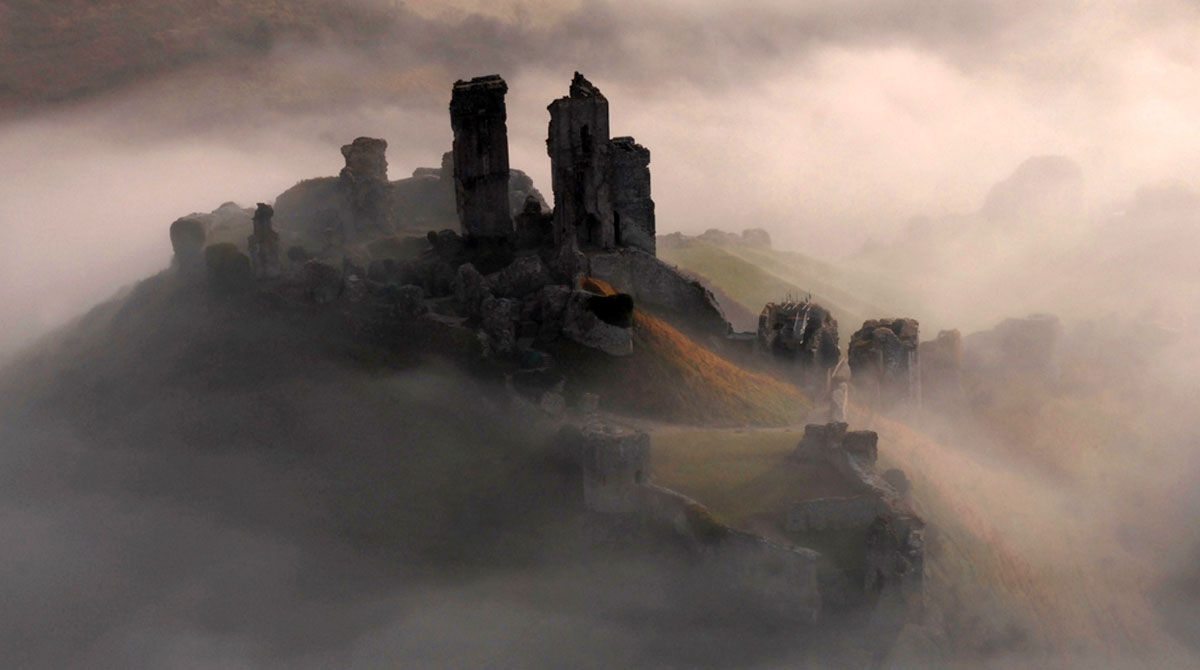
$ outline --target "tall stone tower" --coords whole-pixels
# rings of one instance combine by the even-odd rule
[[[576,71],[568,95],[549,104],[550,119],[547,149],[551,159],[555,241],[560,247],[574,239],[579,246],[607,249],[616,247],[609,179],[610,138],[609,133],[608,102],[598,89]]]
[[[451,121],[453,132],[453,160],[457,211],[463,235],[471,240],[507,238],[513,230],[508,194],[509,186],[509,164],[505,100],[507,85],[499,75],[489,75],[455,83],[450,104]]]
[[[619,137],[612,139],[610,147],[610,185],[616,245],[639,248],[651,254],[656,254],[656,241],[655,208],[650,192],[650,151],[635,141],[633,137]]]

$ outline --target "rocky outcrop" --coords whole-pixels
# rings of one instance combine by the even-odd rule
[[[506,83],[496,74],[454,83],[450,105],[451,123],[454,135],[453,152],[454,176],[457,212],[462,233],[466,238],[507,238],[513,231],[509,198],[509,162],[505,105]]]
[[[390,302],[392,310],[392,316],[402,319],[413,319],[428,313],[429,309],[425,302],[425,293],[420,286],[410,284],[401,286],[386,286],[381,291],[382,296]]]
[[[632,333],[629,320],[632,310],[632,300],[627,303],[628,311],[623,315],[617,310],[611,309],[609,303],[612,299],[585,291],[579,290],[572,292],[567,300],[562,329],[562,335],[568,339],[580,344],[603,351],[609,355],[622,356],[633,354]],[[609,312],[618,312],[611,316]]]
[[[472,264],[464,264],[457,269],[453,284],[453,292],[456,300],[463,308],[465,314],[469,317],[478,317],[484,301],[492,296],[485,279],[475,268]]]
[[[880,409],[887,409],[895,407],[920,408],[921,382],[919,362],[919,324],[915,319],[901,319],[868,320],[851,338],[848,350],[848,361],[851,369],[853,385],[867,402]]]
[[[607,253],[594,253],[589,256],[590,275],[605,281],[621,292],[631,295],[637,304],[663,314],[690,333],[723,338],[729,333],[730,328],[712,294],[698,281],[685,277],[677,270],[644,251],[626,248]]]
[[[498,298],[488,295],[480,303],[479,318],[482,331],[487,337],[487,341],[491,352],[498,354],[510,354],[515,350],[517,336],[518,304],[515,300],[507,298]]]
[[[529,254],[516,257],[513,262],[503,269],[487,276],[487,285],[493,294],[500,296],[519,298],[539,290],[546,285],[552,283],[552,279],[548,270],[537,254]]]

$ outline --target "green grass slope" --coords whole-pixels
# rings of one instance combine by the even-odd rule
[[[883,281],[843,271],[834,266],[798,253],[746,247],[719,246],[697,241],[683,247],[659,249],[658,257],[697,277],[715,293],[737,329],[749,329],[756,325],[745,316],[756,318],[767,302],[779,302],[789,295],[801,297],[811,293],[814,300],[832,311],[842,329],[850,333],[868,319],[898,315],[910,301],[900,296]],[[741,322],[735,317],[743,314]]]

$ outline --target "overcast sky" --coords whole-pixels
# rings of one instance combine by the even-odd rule
[[[362,0],[362,6],[380,12],[382,31],[364,38],[300,43],[281,38],[261,59],[194,66],[71,106],[45,109],[0,124],[0,246],[9,254],[0,269],[0,301],[18,339],[53,325],[169,261],[168,225],[175,217],[233,200],[245,205],[269,200],[301,178],[335,174],[342,163],[337,148],[360,134],[388,138],[392,179],[437,162],[451,140],[446,106],[453,79],[497,72],[507,78],[511,159],[549,195],[545,105],[565,92],[573,70],[581,70],[609,96],[614,135],[631,134],[650,149],[659,232],[766,227],[782,247],[835,256],[851,252],[869,237],[887,239],[911,217],[977,210],[989,188],[1032,154],[1066,154],[1082,167],[1089,204],[1099,209],[1127,197],[1142,184],[1176,179],[1197,190],[1200,180],[1200,3],[1177,0],[1132,3],[997,1],[944,4],[894,0],[589,2],[413,0],[406,6],[382,0]]]

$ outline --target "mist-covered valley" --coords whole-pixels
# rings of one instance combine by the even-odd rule
[[[0,527],[7,548],[0,556],[0,656],[16,667],[1191,667],[1200,652],[1199,446],[1200,318],[1200,125],[1194,44],[1200,17],[1189,2],[1052,6],[981,2],[935,11],[899,3],[548,3],[363,3],[77,3],[55,15],[33,1],[0,5],[4,78],[0,80],[0,316]],[[610,358],[574,341],[542,347],[547,321],[538,321],[534,347],[565,380],[546,395],[525,358],[509,366],[487,319],[466,314],[463,332],[431,320],[456,317],[457,285],[424,286],[429,315],[398,320],[389,278],[356,303],[349,288],[326,304],[302,287],[304,261],[283,260],[283,275],[231,293],[180,273],[171,222],[235,201],[245,221],[227,233],[244,252],[255,202],[274,203],[279,232],[349,278],[343,257],[368,269],[367,243],[323,249],[290,223],[278,197],[303,180],[339,175],[355,136],[386,138],[388,180],[441,166],[455,136],[445,109],[455,80],[499,72],[507,83],[507,157],[555,207],[546,109],[579,70],[608,96],[614,138],[629,133],[651,150],[658,258],[708,289],[735,331],[755,332],[763,305],[808,296],[836,319],[843,360],[864,320],[906,317],[920,322],[923,387],[920,408],[883,408],[879,393],[850,382],[843,416],[850,429],[878,434],[878,470],[900,469],[911,483],[911,510],[925,525],[921,612],[896,623],[886,609],[824,608],[816,624],[739,581],[714,578],[708,555],[672,533],[600,523],[580,503],[580,472],[561,452],[561,426],[585,415],[649,432],[651,480],[702,504],[715,527],[793,543],[777,510],[806,485],[792,456],[808,425],[832,421],[836,397],[635,293],[626,331],[634,353]],[[963,336],[953,384],[926,370],[925,343],[954,328]],[[397,230],[426,261],[444,252],[420,230]],[[1021,328],[1034,313],[1056,316],[1049,339]],[[742,229],[763,229],[767,246],[738,242]],[[492,257],[467,247],[467,258],[480,267]],[[695,536],[717,532],[688,516]],[[609,299],[611,278],[589,289]]]

